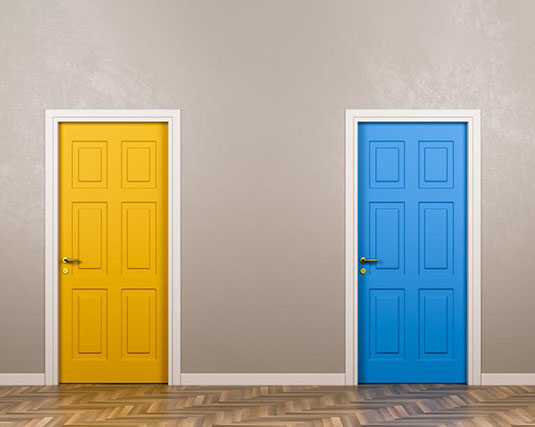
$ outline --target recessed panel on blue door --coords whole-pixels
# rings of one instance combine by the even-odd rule
[[[370,188],[404,188],[405,167],[404,154],[404,141],[370,141],[370,154],[369,158],[370,162]]]
[[[453,324],[453,293],[453,289],[421,289],[419,292],[419,358],[453,359],[453,339],[454,335]]]
[[[405,222],[404,203],[389,202],[391,203],[370,203],[370,249],[376,256],[381,258],[382,262],[375,264],[369,266],[369,273],[375,275],[396,275],[404,273],[405,256],[404,252],[405,246],[405,233],[404,226]]]
[[[419,224],[419,240],[418,244],[419,258],[419,273],[422,275],[453,275],[454,265],[453,257],[454,253],[453,222],[454,205],[450,202],[423,202],[419,204],[419,214],[418,218]]]
[[[404,291],[399,289],[372,289],[370,292],[370,302],[371,302],[369,323],[371,344],[369,358],[402,358],[405,345],[404,340],[404,322],[405,314]]]
[[[419,160],[418,164],[419,172],[419,188],[453,188],[454,182],[453,178],[454,162],[453,158],[454,150],[454,141],[419,141]]]
[[[358,282],[358,381],[362,383],[430,382],[445,383],[466,383],[466,123],[359,123],[358,139],[358,258],[365,257],[364,264],[359,261]]]

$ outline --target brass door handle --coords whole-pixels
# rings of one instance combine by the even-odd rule
[[[379,262],[379,259],[376,259],[372,258],[368,259],[365,257],[361,257],[360,259],[360,263],[362,264],[375,262]]]
[[[64,263],[79,263],[80,261],[79,259],[64,257],[62,259],[63,264]]]

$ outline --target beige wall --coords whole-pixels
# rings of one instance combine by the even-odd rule
[[[181,108],[183,113],[183,240],[183,372],[342,372],[344,368],[344,108],[482,108],[483,167],[483,372],[535,372],[535,282],[533,275],[535,248],[535,183],[534,176],[535,152],[535,5],[533,1],[256,0],[60,1],[1,0],[0,29],[0,289],[0,372],[44,372],[44,110],[48,108]]]

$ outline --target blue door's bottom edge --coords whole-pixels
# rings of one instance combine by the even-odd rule
[[[430,384],[439,383],[467,383],[467,377],[463,375],[449,376],[428,376],[409,375],[405,376],[401,375],[394,376],[379,376],[376,375],[372,376],[358,376],[358,383],[383,383],[387,384],[404,383],[426,383]]]
[[[432,380],[434,381],[426,380],[413,380],[415,379],[407,380],[394,381],[390,380],[389,381],[385,380],[364,380],[358,379],[358,384],[366,385],[367,384],[426,384],[461,384],[466,385],[468,380]]]

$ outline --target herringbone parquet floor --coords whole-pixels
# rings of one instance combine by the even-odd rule
[[[75,426],[122,425],[247,426],[357,426],[361,425],[436,426],[535,426],[535,387],[470,387],[459,385],[368,385],[356,387],[308,387],[286,386],[242,387],[174,387],[162,385],[62,385],[45,387],[36,386],[0,387],[0,426],[41,426],[70,425]]]

